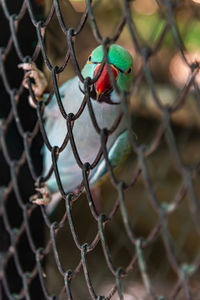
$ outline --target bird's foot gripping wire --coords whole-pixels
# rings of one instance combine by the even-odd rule
[[[31,202],[38,205],[48,205],[51,201],[52,197],[51,193],[49,189],[45,183],[40,183],[40,187],[36,182],[36,189],[35,187],[36,194],[35,194],[29,198],[30,202]]]
[[[18,68],[20,68],[26,71],[23,81],[23,86],[27,89],[29,89],[28,82],[28,78],[30,78],[34,80],[34,83],[31,83],[32,89],[34,93],[35,97],[35,98],[37,101],[41,101],[42,99],[43,94],[47,87],[47,80],[43,72],[39,70],[36,66],[34,62],[29,62],[31,63],[22,63],[18,65]],[[35,108],[36,106],[31,96],[29,96],[29,102],[31,106]]]

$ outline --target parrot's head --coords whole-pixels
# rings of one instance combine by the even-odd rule
[[[108,55],[108,60],[113,77],[116,82],[116,84],[120,91],[128,91],[130,87],[131,83],[132,77],[133,62],[132,57],[128,51],[122,47],[116,44],[112,44],[109,48]],[[94,84],[92,88],[91,97],[100,102],[116,103],[116,97],[114,96],[113,87],[109,74],[108,68],[106,64],[105,64],[101,74],[98,79]],[[83,76],[93,78],[97,75],[104,57],[103,47],[100,45],[92,51],[82,71]]]

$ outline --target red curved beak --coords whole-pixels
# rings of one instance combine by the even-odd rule
[[[94,85],[96,92],[97,96],[97,100],[99,100],[101,96],[102,95],[107,92],[111,91],[113,88],[108,71],[108,69],[107,65],[105,65],[102,71],[100,76],[97,81],[96,81]],[[118,75],[118,70],[112,65],[110,65],[110,68],[112,72],[115,79],[117,79]],[[96,76],[100,68],[101,64],[98,64],[95,69],[94,74]]]

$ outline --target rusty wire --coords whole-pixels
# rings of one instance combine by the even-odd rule
[[[0,73],[3,84],[10,101],[10,109],[6,117],[2,118],[0,124],[1,151],[10,171],[10,178],[6,188],[1,188],[0,216],[10,240],[6,253],[2,252],[1,257],[1,269],[0,276],[1,282],[0,299],[33,299],[31,287],[35,278],[39,278],[39,286],[42,294],[41,299],[73,299],[73,284],[80,272],[83,272],[90,299],[112,299],[117,293],[119,299],[124,299],[123,286],[123,280],[136,268],[140,271],[143,284],[148,299],[176,299],[182,293],[181,299],[193,299],[191,293],[189,282],[191,277],[199,271],[200,259],[199,253],[191,263],[183,266],[176,254],[173,241],[170,235],[168,225],[168,219],[179,207],[185,196],[188,195],[190,209],[198,234],[200,231],[199,201],[195,193],[193,180],[198,177],[200,168],[200,160],[190,168],[183,163],[177,145],[176,138],[171,121],[171,116],[184,106],[192,85],[199,102],[199,90],[195,80],[199,67],[198,63],[190,64],[185,54],[185,48],[176,23],[176,11],[183,1],[171,1],[159,0],[158,4],[164,20],[164,26],[155,44],[150,46],[143,43],[139,36],[133,19],[131,15],[130,1],[126,0],[121,1],[123,8],[118,26],[114,36],[103,38],[96,22],[93,10],[93,1],[86,0],[86,9],[81,18],[77,28],[67,28],[63,21],[62,14],[58,0],[54,0],[49,14],[42,21],[37,19],[33,9],[31,0],[23,0],[20,10],[14,14],[9,11],[6,0],[0,0],[0,6],[11,32],[6,46],[0,51]],[[121,117],[115,123],[111,129],[103,129],[99,127],[93,111],[89,94],[90,79],[83,79],[74,46],[88,19],[90,20],[93,34],[98,43],[103,45],[105,50],[108,45],[117,41],[125,26],[128,27],[133,48],[142,61],[141,68],[135,76],[135,85],[132,90],[132,94],[140,83],[145,79],[155,104],[162,117],[156,131],[149,145],[140,144],[133,133],[127,98],[131,95],[123,94],[123,114],[127,121],[127,128],[132,147],[132,153],[137,161],[136,166],[128,183],[119,180],[113,171],[109,161],[106,145],[107,138],[118,125]],[[10,52],[13,48],[16,52],[19,62],[36,61],[41,54],[44,62],[52,75],[53,85],[53,90],[50,94],[54,91],[61,114],[66,121],[68,131],[61,147],[52,146],[45,131],[43,117],[44,105],[36,101],[34,93],[29,82],[30,92],[37,106],[37,119],[32,130],[25,130],[18,110],[20,99],[24,91],[22,85],[17,88],[13,88],[9,81],[5,66]],[[159,97],[149,63],[150,59],[158,53],[168,32],[171,33],[175,47],[192,72],[190,78],[172,106],[164,105]],[[21,197],[18,180],[18,176],[24,164],[27,164],[33,181],[39,184],[48,180],[51,174],[55,173],[59,189],[65,204],[65,211],[62,217],[52,223],[44,208],[30,204],[28,200]],[[165,140],[175,167],[181,178],[179,188],[170,204],[160,203],[154,190],[146,159],[157,150],[163,138],[167,139]],[[142,177],[149,200],[157,216],[157,221],[147,237],[138,237],[131,222],[125,199],[125,192],[136,185],[138,178]],[[151,277],[148,272],[145,251],[155,243],[158,237],[162,238],[166,253],[166,259],[176,275],[176,281],[167,295],[161,296],[151,282]],[[102,155],[106,161],[110,180],[118,195],[114,204],[108,215],[98,213],[91,195],[88,179],[88,173],[99,161]],[[81,161],[73,136],[73,124],[81,114],[87,104],[92,121],[101,141],[101,148],[93,164]],[[65,111],[60,97],[57,77],[68,65],[69,57],[73,60],[74,71],[84,85],[85,96],[82,104],[76,115]],[[132,247],[132,256],[125,269],[114,263],[105,233],[108,224],[111,223],[118,210],[120,210],[127,237]],[[69,142],[77,163],[82,170],[83,182],[78,192],[65,193],[57,166],[57,158]],[[68,43],[68,49],[62,66],[58,67],[51,64],[51,60],[47,55],[44,39],[45,31],[55,14]],[[89,243],[80,241],[74,221],[73,208],[74,202],[78,203],[79,195],[85,187],[89,208],[98,227],[94,239]],[[101,244],[107,266],[113,275],[114,283],[108,292],[102,295],[97,294],[88,265],[89,253],[94,251]],[[60,259],[56,237],[67,222],[74,242],[80,254],[80,259],[73,271],[64,267]],[[40,130],[42,138],[52,155],[52,166],[44,179],[36,170],[31,154],[31,148]],[[28,57],[24,55],[23,46],[19,44],[18,35],[18,28],[26,13],[28,15],[37,35],[37,44],[33,53]],[[52,250],[58,271],[63,279],[63,286],[56,296],[51,294],[44,276],[45,259]],[[43,221],[42,226],[46,227],[49,232],[49,237],[42,245],[38,245],[32,235],[31,217],[37,209],[41,211]],[[12,121],[16,124],[17,130],[23,142],[23,150],[17,160],[12,158],[6,138]],[[22,214],[22,220],[17,229],[11,226],[7,202],[13,191]],[[19,241],[25,234],[29,249],[34,257],[34,265],[28,270],[23,266],[18,247]],[[11,259],[15,266],[20,282],[17,290],[11,290],[7,274]]]

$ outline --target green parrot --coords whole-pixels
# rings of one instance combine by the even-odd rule
[[[106,63],[98,79],[90,88],[90,96],[92,101],[92,105],[99,128],[105,128],[110,129],[122,110],[121,99],[117,92],[113,89],[112,80],[110,79],[108,67]],[[95,159],[101,146],[100,137],[93,125],[87,104],[85,109],[77,120],[75,120],[73,128],[73,134],[77,150],[83,163],[88,162],[91,164]],[[113,44],[109,47],[108,54],[108,62],[116,84],[120,91],[129,91],[132,82],[133,62],[132,57],[128,51],[119,45]],[[82,171],[75,159],[70,143],[65,148],[59,155],[57,163],[60,176],[63,187],[66,192],[74,191],[82,182]],[[57,104],[55,94],[45,109],[44,115],[45,119],[45,127],[48,138],[52,146],[61,146],[65,137],[67,132],[66,121],[62,115]],[[123,116],[116,130],[109,136],[106,144],[110,163],[113,168],[120,166],[130,150],[130,145],[125,123],[125,117]],[[66,112],[76,114],[79,109],[84,97],[84,87],[77,76],[69,80],[59,87],[59,91],[64,108]],[[33,63],[29,64],[25,63],[18,66],[27,71],[24,80],[24,86],[28,89],[27,76],[32,78],[36,81],[32,86],[38,101],[45,101],[49,94],[44,94],[47,84],[45,81],[44,75]],[[99,72],[104,56],[103,47],[100,45],[92,51],[82,71],[83,78],[90,77],[92,80]],[[101,159],[95,168],[90,171],[89,178],[90,187],[92,188],[102,180],[107,171],[105,160],[102,154]],[[43,194],[45,199],[38,199],[37,195],[33,201],[38,204],[45,204],[50,202],[50,194],[58,192],[58,188],[55,176],[53,173],[46,184],[50,193],[46,190]],[[47,174],[52,164],[51,152],[44,145],[43,150],[43,175]],[[48,205],[50,211],[54,207],[57,200]]]

